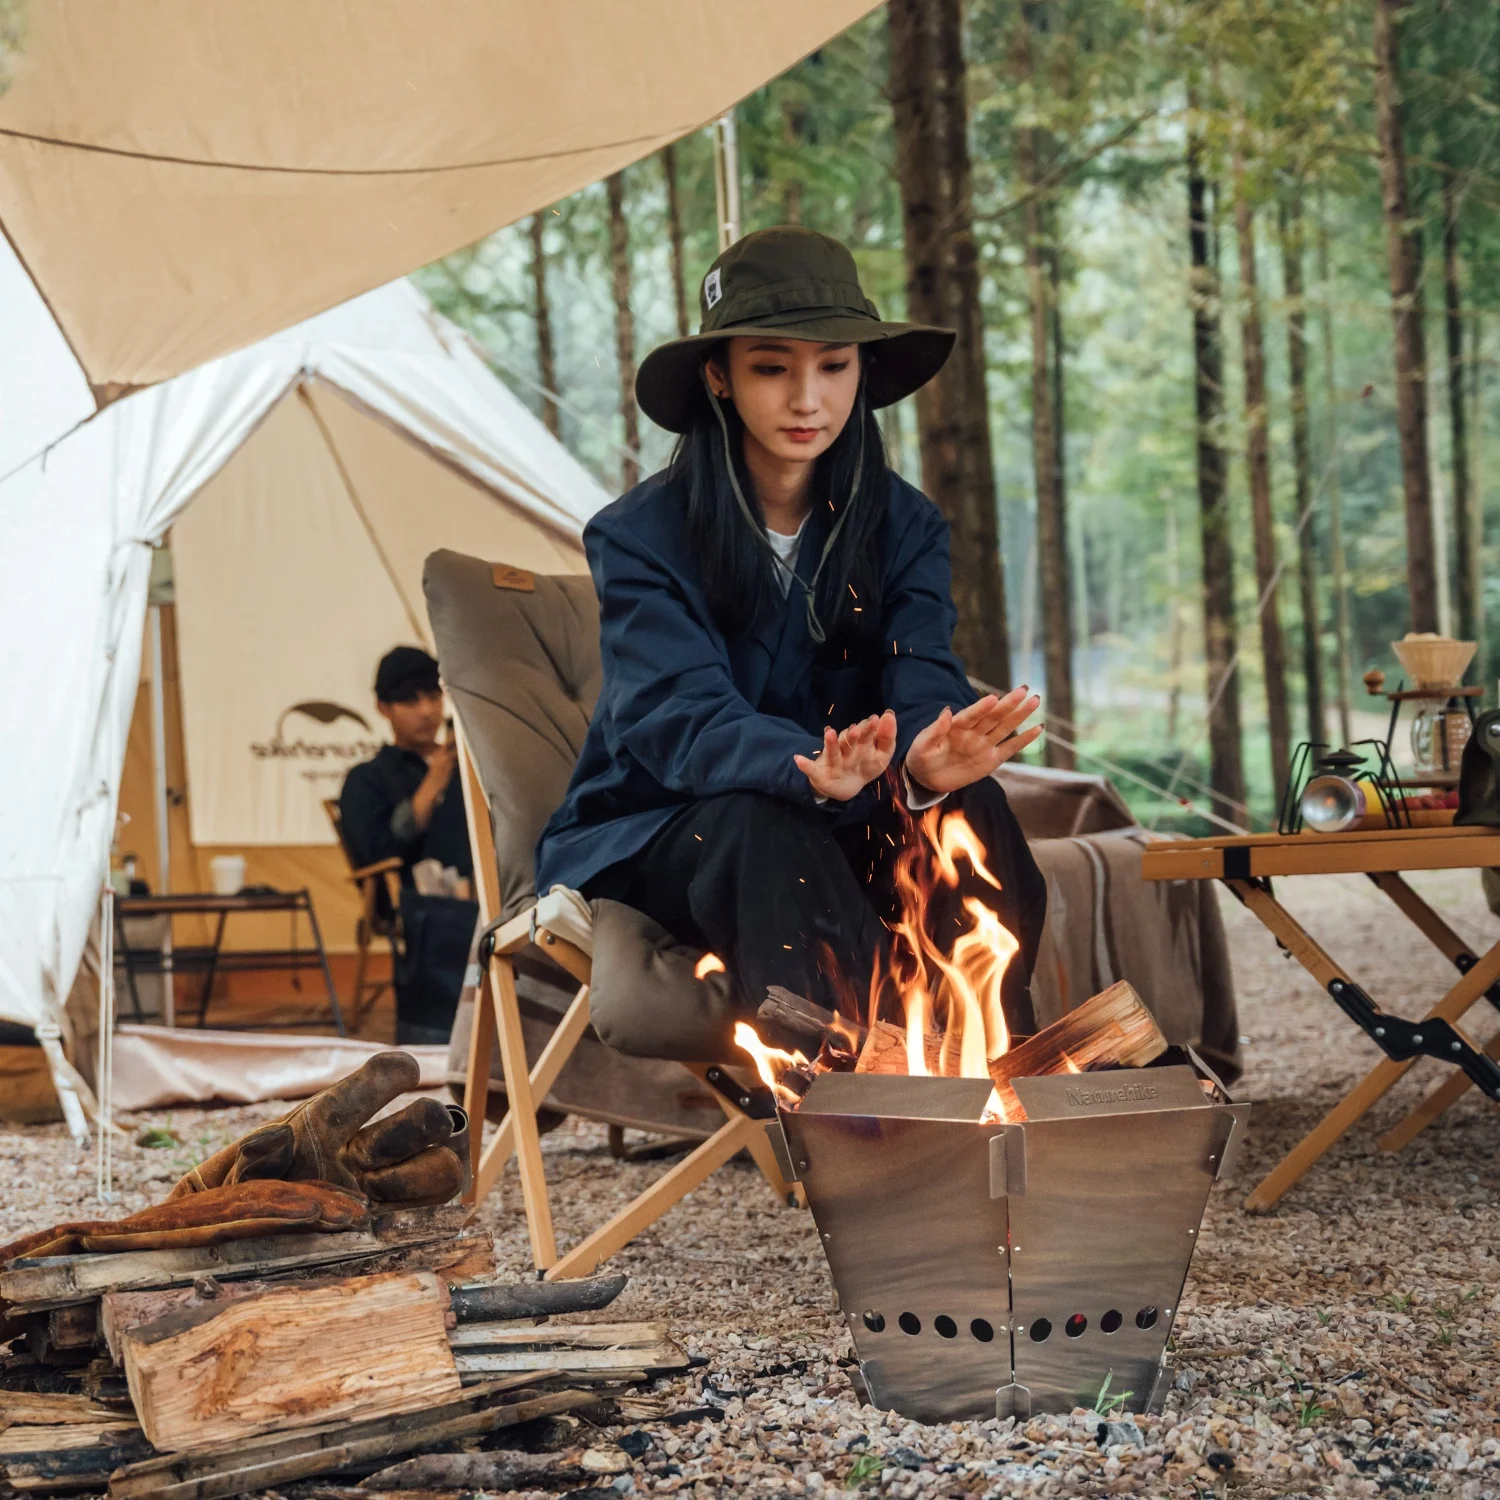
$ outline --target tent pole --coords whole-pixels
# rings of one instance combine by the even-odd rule
[[[721,252],[741,236],[740,176],[735,115],[732,108],[716,120],[713,126],[716,202],[719,233],[719,248]]]
[[[149,608],[151,655],[151,700],[154,788],[157,853],[157,881],[159,893],[168,894],[171,889],[170,851],[161,613],[161,605],[153,604]],[[175,1025],[175,986],[172,965],[172,931],[169,917],[163,939],[163,1022],[170,1027]]]

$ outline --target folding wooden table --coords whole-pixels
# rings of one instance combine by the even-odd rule
[[[1351,1126],[1362,1118],[1419,1057],[1432,1057],[1453,1065],[1449,1077],[1379,1141],[1382,1150],[1398,1150],[1475,1084],[1492,1100],[1500,1101],[1500,1032],[1478,1047],[1457,1024],[1481,998],[1500,1010],[1500,939],[1477,957],[1436,911],[1406,883],[1402,871],[1500,867],[1500,829],[1451,827],[1360,831],[1337,834],[1271,834],[1152,842],[1143,853],[1142,876],[1147,880],[1220,879],[1386,1055],[1247,1197],[1245,1207],[1260,1212],[1272,1207]],[[1386,1012],[1306,931],[1275,897],[1271,877],[1345,873],[1364,873],[1453,965],[1461,977],[1417,1022]]]

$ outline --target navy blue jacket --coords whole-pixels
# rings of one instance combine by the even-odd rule
[[[655,475],[598,513],[583,532],[599,604],[603,685],[565,800],[544,828],[537,850],[537,890],[544,892],[557,883],[580,890],[591,877],[640,851],[680,808],[698,799],[735,791],[759,791],[812,807],[817,798],[792,756],[817,752],[825,724],[838,729],[889,706],[898,718],[895,764],[901,764],[914,737],[946,707],[962,708],[976,697],[950,644],[957,614],[951,598],[948,525],[931,500],[893,473],[880,543],[885,561],[881,648],[862,661],[831,660],[808,636],[803,590],[793,586],[782,608],[758,632],[730,642],[715,625],[686,536],[684,496],[663,474]],[[810,514],[797,557],[798,575],[810,580],[827,536],[830,514],[818,507]],[[823,804],[831,820],[861,817],[865,793],[850,802]],[[731,509],[724,524],[743,524]]]

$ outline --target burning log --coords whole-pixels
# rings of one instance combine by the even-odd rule
[[[1161,1056],[1169,1046],[1155,1021],[1130,984],[1121,980],[1010,1050],[989,1060],[989,1069],[1009,1119],[1024,1118],[1009,1082],[1015,1078],[1074,1072],[1088,1072],[1110,1067],[1141,1067]]]
[[[871,1027],[860,1052],[854,1071],[864,1073],[895,1074],[910,1074],[907,1029],[878,1019]],[[944,1037],[929,1030],[921,1033],[925,1066],[921,1071],[934,1075],[942,1073],[941,1058]]]
[[[826,1009],[780,986],[769,986],[766,997],[757,1010],[758,1029],[765,1038],[779,1047],[799,1050],[809,1057],[815,1057],[825,1044],[835,1049],[857,1055],[865,1039],[865,1029],[856,1022]]]

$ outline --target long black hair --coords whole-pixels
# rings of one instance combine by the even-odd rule
[[[730,398],[715,398],[705,387],[705,399],[692,426],[678,439],[669,473],[685,495],[687,534],[701,569],[704,589],[717,626],[731,639],[753,631],[784,603],[776,565],[764,538],[764,518],[743,454],[744,426]],[[816,461],[812,481],[812,506],[827,506],[833,523],[844,516],[819,577],[812,603],[825,637],[822,649],[835,655],[879,642],[883,564],[879,533],[886,511],[890,478],[880,426],[866,400],[863,375],[854,409],[835,441]],[[729,465],[763,535],[756,537],[738,507]],[[723,420],[708,406],[715,400]],[[708,357],[722,356],[722,345]]]

